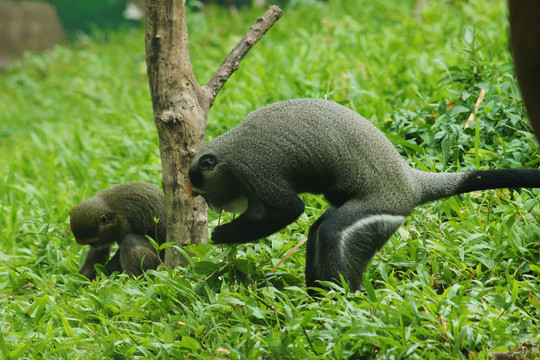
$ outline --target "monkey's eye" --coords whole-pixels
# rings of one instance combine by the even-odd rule
[[[217,164],[217,160],[214,155],[208,154],[202,156],[199,160],[199,167],[201,171],[210,171],[214,169]]]
[[[100,223],[103,225],[109,224],[112,220],[112,217],[108,214],[103,213],[102,215],[101,213],[99,220],[100,218]]]

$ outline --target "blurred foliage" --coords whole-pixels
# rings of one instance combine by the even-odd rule
[[[132,20],[125,17],[125,11],[131,0],[31,0],[34,1],[40,1],[49,3],[56,8],[60,19],[65,31],[72,35],[80,32],[89,33],[98,29],[104,30],[135,25]],[[201,10],[206,6],[218,5],[227,8],[241,9],[246,7],[250,7],[256,3],[256,0],[187,0],[187,5],[190,10],[196,11]],[[276,5],[284,7],[291,2],[294,3],[299,0],[270,0],[260,5]],[[28,1],[26,0],[0,0],[1,1]],[[144,5],[144,2],[138,2],[137,5]]]
[[[73,35],[78,32],[82,32],[89,33],[93,30],[100,29],[104,30],[109,29],[115,29],[122,26],[132,25],[132,22],[124,17],[124,12],[130,0],[32,0],[37,1],[47,2],[55,7],[65,31]],[[26,1],[24,0],[1,0],[4,1]]]
[[[55,6],[58,12],[59,16],[66,31],[72,33],[75,31],[89,32],[96,27],[100,29],[107,29],[116,28],[120,26],[129,24],[128,20],[124,18],[123,13],[129,1],[130,0],[94,0],[90,1],[86,0],[43,0]]]
[[[225,7],[233,7],[239,9],[255,5],[264,6],[277,5],[281,7],[285,7],[290,3],[294,4],[299,0],[187,0],[187,4],[193,8],[198,9],[202,8],[202,6],[217,5]],[[326,0],[317,0],[320,1],[328,1]]]

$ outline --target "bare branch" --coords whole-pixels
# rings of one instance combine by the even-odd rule
[[[277,20],[282,16],[283,12],[279,7],[274,5],[270,7],[264,15],[256,20],[249,30],[240,41],[233,49],[217,70],[206,86],[202,87],[206,90],[209,102],[208,109],[212,106],[215,98],[232,73],[238,69],[242,60],[250,50],[262,37]]]

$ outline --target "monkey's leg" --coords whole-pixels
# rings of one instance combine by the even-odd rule
[[[316,251],[318,240],[318,232],[320,225],[338,208],[330,207],[312,224],[309,230],[308,234],[308,238],[306,248],[306,264],[305,268],[306,286],[310,287],[317,286],[321,286],[316,284],[316,280],[320,280],[321,276],[319,274],[319,260],[315,258],[317,250]],[[314,295],[309,289],[308,291],[310,295]]]
[[[110,252],[110,247],[100,248],[93,248],[91,247],[85,260],[79,271],[79,274],[82,274],[90,280],[94,279],[96,275],[94,267],[95,264],[105,264],[109,256]]]
[[[156,269],[161,262],[159,257],[156,251],[152,245],[144,235],[136,234],[128,234],[121,240],[119,251],[120,261],[122,269],[128,274],[135,276],[141,275],[146,269]]]
[[[255,205],[250,204],[248,210],[240,216],[229,223],[216,227],[212,233],[212,240],[214,244],[246,243],[252,241],[268,236],[280,230],[297,219],[301,215],[304,210],[304,204],[300,198],[295,194],[291,194],[287,199],[271,206],[267,206],[259,204]]]
[[[338,208],[330,208],[311,227],[308,236],[308,243],[306,253],[306,286],[311,287],[322,287],[316,281],[339,281],[340,273],[353,291],[359,289],[362,282],[363,273],[368,262],[405,220],[404,216],[376,213],[370,214],[360,201],[350,201]],[[307,290],[313,296],[313,291]]]

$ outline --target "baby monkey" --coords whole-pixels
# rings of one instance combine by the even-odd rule
[[[70,226],[77,243],[91,246],[90,250],[79,272],[91,280],[96,277],[95,264],[104,264],[109,275],[115,271],[124,272],[133,276],[137,276],[147,269],[155,269],[161,262],[162,254],[158,254],[147,238],[151,237],[159,244],[165,243],[166,235],[164,200],[163,191],[155,185],[139,182],[129,182],[111,187],[80,203],[73,208],[70,214]],[[115,242],[120,246],[114,256],[109,260],[111,247]],[[154,218],[160,218],[157,224]]]

